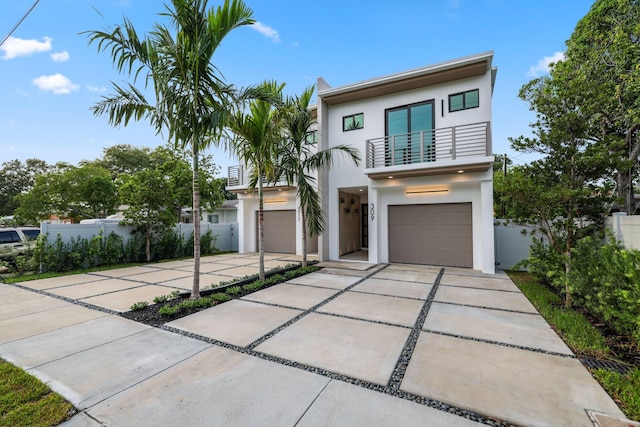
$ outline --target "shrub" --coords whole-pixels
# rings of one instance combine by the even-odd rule
[[[142,302],[137,302],[133,304],[130,308],[131,311],[137,311],[142,310],[148,307],[150,305],[145,301],[140,301]]]
[[[232,299],[230,296],[225,293],[221,292],[216,293],[212,294],[210,298],[218,302],[224,302],[228,301]]]
[[[178,305],[174,305],[174,306],[167,304],[166,304],[158,310],[158,313],[164,316],[172,316],[176,315],[179,311],[180,309]]]
[[[243,289],[239,286],[232,286],[226,289],[226,293],[230,295],[235,295],[239,294],[242,290]]]

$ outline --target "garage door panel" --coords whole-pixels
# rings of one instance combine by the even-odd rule
[[[295,253],[296,247],[296,223],[295,210],[283,210],[279,211],[264,211],[264,252],[287,253]],[[258,240],[258,230],[256,226],[256,237]],[[259,214],[256,211],[256,216]]]
[[[472,267],[473,262],[472,239],[472,224],[471,203],[458,203],[454,204],[410,205],[388,206],[389,236],[389,258],[391,262],[442,265]]]

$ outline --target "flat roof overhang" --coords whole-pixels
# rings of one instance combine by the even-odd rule
[[[464,173],[483,172],[492,168],[493,161],[487,161],[489,162],[459,165],[435,166],[398,170],[394,170],[391,168],[385,168],[385,170],[375,169],[365,169],[364,173],[372,180],[383,180],[392,178],[395,179],[426,176],[449,174],[455,174]]]

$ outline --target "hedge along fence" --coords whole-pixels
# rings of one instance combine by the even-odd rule
[[[597,239],[587,237],[580,240],[572,251],[570,274],[565,273],[564,257],[556,253],[537,241],[532,245],[531,254],[525,264],[528,270],[544,277],[546,283],[555,289],[560,294],[564,293],[566,282],[570,285],[574,305],[585,309],[601,321],[613,328],[616,332],[631,338],[640,346],[640,251],[626,249],[613,239],[604,245]]]
[[[77,224],[71,225],[42,223],[41,228],[41,235],[33,245],[32,250],[27,255],[16,257],[17,273],[33,270],[44,272],[60,272],[105,265],[142,262],[146,261],[145,250],[145,239],[143,235],[135,232],[134,228],[115,224]],[[172,230],[154,235],[152,242],[152,261],[182,257],[193,256],[193,224],[179,224]],[[201,243],[201,255],[211,254],[220,251],[237,250],[237,234],[234,229],[234,224],[213,224],[205,223],[202,228]],[[217,230],[221,234],[213,234]],[[53,238],[52,232],[57,232]],[[72,232],[78,233],[73,237]]]

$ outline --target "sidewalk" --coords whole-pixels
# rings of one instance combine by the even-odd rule
[[[400,265],[376,266],[360,263],[332,263],[322,270],[168,323],[159,330],[107,313],[7,285],[0,285],[0,356],[40,377],[83,412],[64,424],[68,426],[127,425],[276,425],[280,426],[337,425],[436,425],[466,426],[493,418],[517,425],[593,426],[584,409],[592,409],[623,417],[615,404],[505,275],[487,276],[469,270]]]

